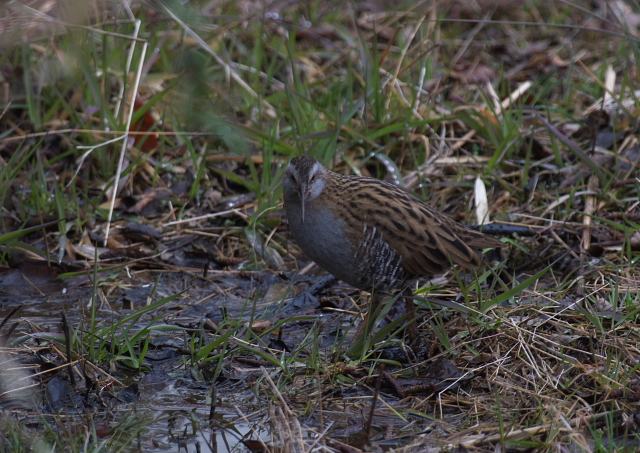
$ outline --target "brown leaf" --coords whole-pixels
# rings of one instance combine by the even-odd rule
[[[150,134],[132,134],[134,137],[134,145],[146,153],[156,149],[159,144],[159,135],[155,132],[150,132],[154,129],[157,129],[160,121],[160,119],[158,115],[154,113],[152,109],[148,109],[139,120],[131,125],[131,130],[135,131],[148,132]],[[134,104],[134,110],[137,111],[143,108],[145,104],[141,97],[137,95]]]
[[[471,67],[451,73],[452,78],[457,79],[468,84],[482,84],[491,83],[496,80],[497,74],[492,68],[482,64],[476,64]]]
[[[142,195],[135,205],[127,209],[126,212],[131,213],[135,213],[146,217],[160,213],[168,200],[177,199],[176,195],[169,189],[165,188],[157,188],[149,191]]]
[[[132,247],[130,248],[122,248],[115,250],[109,250],[99,255],[99,259],[113,259],[117,258],[132,259],[137,259],[146,258],[152,255],[138,247]]]
[[[160,239],[160,233],[157,228],[152,225],[130,221],[121,226],[119,233],[131,241],[140,242],[152,242]]]

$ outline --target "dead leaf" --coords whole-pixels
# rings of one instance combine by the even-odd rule
[[[260,319],[262,320],[255,320],[251,325],[251,330],[252,330],[257,333],[263,333],[267,331],[273,327],[273,323],[271,321],[264,319]]]
[[[119,231],[123,236],[132,241],[137,242],[152,242],[160,239],[160,233],[157,228],[153,225],[130,221],[120,226]]]
[[[136,204],[126,210],[126,212],[138,214],[146,217],[163,212],[163,209],[169,200],[178,199],[174,192],[167,188],[158,188],[150,190],[138,198]]]
[[[157,130],[160,123],[160,117],[150,107],[142,116],[140,120],[132,124],[131,131],[150,132],[147,134],[133,134],[135,146],[147,153],[157,149],[159,145],[159,136],[157,132],[152,132],[154,129]],[[145,103],[139,95],[137,95],[134,104],[134,109],[136,112],[145,107]]]

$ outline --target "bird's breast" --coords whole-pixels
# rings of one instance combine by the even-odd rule
[[[343,218],[348,214],[339,209],[333,209],[320,201],[313,200],[305,208],[305,223],[301,222],[301,207],[299,203],[287,206],[287,214],[292,235],[305,254],[325,270],[353,286],[370,291],[374,285],[379,289],[392,289],[403,283],[407,276],[401,265],[402,257],[392,249],[379,229],[369,223],[364,215],[357,215],[350,220]]]
[[[319,203],[312,202],[307,204],[305,211],[305,220],[302,224],[302,214],[300,205],[287,206],[287,213],[290,229],[295,240],[304,252],[319,265],[333,273],[336,269],[346,265],[350,260],[352,244],[346,233],[348,226],[342,219],[334,214],[330,208]]]

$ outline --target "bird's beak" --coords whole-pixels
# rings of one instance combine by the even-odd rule
[[[305,210],[306,202],[308,194],[307,185],[306,183],[302,183],[300,186],[301,211],[301,221],[303,225],[305,222]]]

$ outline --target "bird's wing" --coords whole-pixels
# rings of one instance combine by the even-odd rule
[[[382,200],[373,217],[379,225],[377,227],[391,247],[403,256],[401,265],[408,273],[416,275],[428,275],[440,272],[448,268],[453,263],[468,269],[477,267],[481,262],[480,253],[483,248],[499,247],[503,244],[497,239],[479,232],[466,228],[413,196],[392,185],[385,183],[384,189],[387,193],[387,198],[377,197]],[[389,191],[394,195],[388,199]]]

